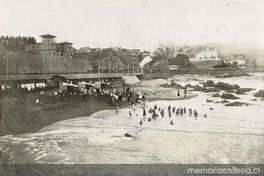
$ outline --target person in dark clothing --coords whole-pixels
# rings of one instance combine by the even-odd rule
[[[176,107],[175,109],[175,105],[172,110],[173,113],[175,113]]]
[[[172,119],[170,122],[170,125],[173,125],[174,123]]]
[[[198,117],[198,112],[195,110],[193,111],[194,115],[196,121]]]
[[[184,107],[183,109],[183,113],[186,114],[186,108]]]
[[[128,94],[127,98],[128,96],[127,101],[130,102],[130,97],[131,99],[130,94]]]
[[[177,96],[180,96],[180,91],[178,89],[177,94]]]
[[[181,107],[180,112],[181,117],[183,114],[183,109]]]
[[[140,125],[143,125],[143,121],[141,119],[140,121]]]
[[[192,116],[192,110],[193,109],[189,108],[189,116]]]
[[[160,113],[163,118],[164,116],[164,109],[162,109]]]
[[[176,116],[180,115],[179,114],[179,108],[177,108],[176,112]]]
[[[168,114],[169,112],[169,117],[171,117],[171,111],[169,109]]]
[[[143,116],[145,119],[146,115],[146,111],[144,107],[143,109]]]

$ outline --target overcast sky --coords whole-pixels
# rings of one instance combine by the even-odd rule
[[[51,33],[57,36],[57,41],[62,41],[66,40],[74,43],[76,49],[83,46],[98,47],[120,46],[131,48],[139,48],[152,49],[161,44],[195,44],[200,43],[215,42],[237,44],[244,46],[264,48],[264,0],[0,0],[0,35],[20,35],[33,36],[39,41],[39,34]]]

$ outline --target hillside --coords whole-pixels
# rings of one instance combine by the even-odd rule
[[[229,44],[213,43],[209,43],[205,44],[202,44],[190,46],[186,46],[181,48],[176,52],[179,52],[184,53],[190,57],[194,57],[197,53],[207,48],[213,49],[213,48],[217,49],[219,57],[228,60],[242,59],[246,60],[249,65],[253,66],[257,65],[259,67],[264,68],[264,50],[257,49],[245,48],[234,46]]]

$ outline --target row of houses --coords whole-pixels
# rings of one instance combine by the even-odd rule
[[[140,50],[131,50],[119,48],[108,48],[104,49],[96,48],[83,47],[78,50],[73,48],[72,43],[68,42],[63,42],[57,43],[55,39],[57,37],[50,34],[40,35],[41,39],[41,43],[37,43],[32,45],[25,45],[25,52],[29,54],[37,55],[43,58],[45,57],[46,62],[50,60],[54,63],[54,59],[56,60],[65,60],[65,63],[62,61],[60,65],[54,65],[54,68],[50,68],[50,71],[60,68],[60,72],[63,72],[63,64],[65,68],[65,73],[71,72],[77,73],[79,72],[81,73],[98,72],[96,71],[113,73],[124,72],[139,72],[140,70],[139,61],[140,63]],[[48,65],[52,65],[53,64],[45,63]],[[73,65],[77,65],[76,69]],[[69,68],[66,69],[67,64]],[[49,59],[46,58],[53,58]]]

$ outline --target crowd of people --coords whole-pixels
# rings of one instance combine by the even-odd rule
[[[147,121],[148,122],[155,121],[159,118],[165,118],[167,117],[171,120],[169,121],[170,125],[172,125],[176,124],[173,118],[178,117],[191,117],[195,119],[196,120],[198,120],[198,116],[199,117],[207,118],[208,117],[206,113],[200,113],[195,109],[184,107],[178,107],[170,105],[165,109],[157,106],[156,103],[154,106],[147,109],[146,105],[143,103],[139,105],[141,105],[142,113],[139,123],[140,125],[144,125],[142,124]],[[128,111],[129,118],[133,118],[133,114],[134,115],[138,118],[139,114],[136,110],[136,105],[134,104],[132,104],[132,108]],[[134,113],[131,112],[135,111],[134,112]]]

